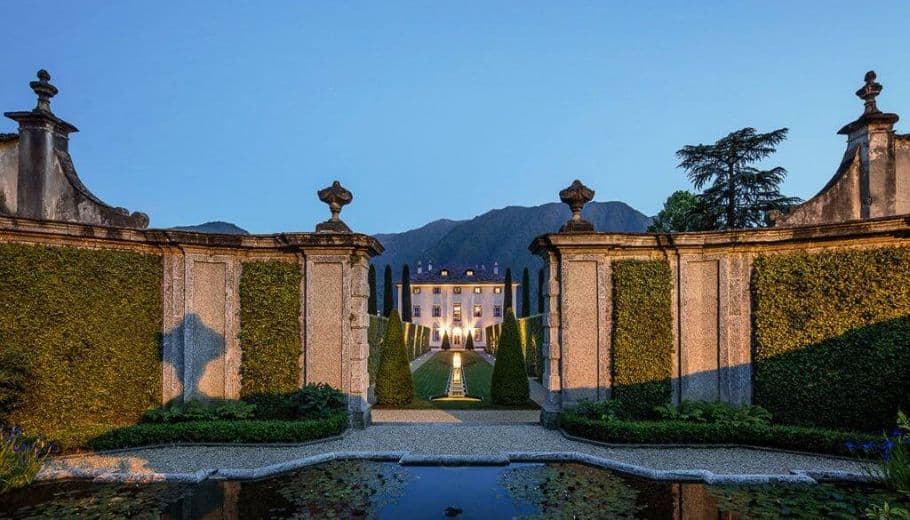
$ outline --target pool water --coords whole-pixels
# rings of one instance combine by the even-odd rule
[[[208,481],[195,485],[159,483],[151,484],[103,484],[75,481],[39,484],[0,496],[0,518],[60,518],[225,519],[383,518],[394,519],[427,518],[593,518],[638,519],[767,518],[859,518],[870,503],[900,503],[900,499],[876,488],[832,485],[715,487],[694,483],[657,482],[626,476],[579,464],[563,463],[457,467],[401,466],[396,463],[367,461],[337,461],[258,481]]]

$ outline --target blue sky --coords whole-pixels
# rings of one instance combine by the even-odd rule
[[[155,228],[228,219],[254,232],[307,231],[329,214],[314,192],[337,178],[356,195],[342,216],[354,230],[369,233],[406,230],[438,218],[464,219],[506,205],[532,205],[557,200],[557,191],[578,177],[597,191],[597,200],[621,200],[646,213],[654,215],[670,192],[689,186],[673,155],[682,145],[713,141],[738,127],[790,128],[791,134],[772,161],[791,172],[783,191],[807,199],[833,175],[845,145],[835,131],[861,113],[861,103],[853,94],[867,69],[875,68],[885,89],[878,102],[881,109],[910,115],[910,83],[905,34],[910,1],[881,1],[865,6],[852,2],[828,0],[816,2],[298,2],[99,2],[4,2],[0,47],[0,110],[31,109],[35,100],[27,85],[39,67],[48,69],[61,92],[52,104],[56,113],[82,130],[71,139],[71,151],[84,183],[107,202],[148,213]],[[14,131],[14,122],[5,119],[0,131]]]

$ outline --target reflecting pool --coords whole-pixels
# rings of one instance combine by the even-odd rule
[[[583,465],[567,463],[453,467],[421,466],[401,466],[396,463],[365,461],[337,461],[258,481],[207,481],[197,485],[156,484],[100,484],[76,481],[41,484],[0,496],[0,518],[70,518],[225,519],[381,518],[398,519],[423,518],[596,518],[634,519],[773,518],[859,518],[870,503],[901,502],[898,498],[879,489],[857,486],[763,486],[717,487],[693,483],[654,482]]]

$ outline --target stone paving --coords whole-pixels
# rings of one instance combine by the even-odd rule
[[[458,424],[416,423],[375,425],[363,430],[352,430],[341,438],[303,445],[268,446],[174,446],[80,455],[50,460],[40,474],[41,479],[92,477],[102,480],[131,480],[154,479],[195,480],[207,478],[257,478],[329,460],[344,458],[378,458],[406,463],[502,463],[537,460],[574,460],[651,478],[683,480],[701,480],[712,483],[785,481],[810,482],[820,478],[863,480],[868,472],[859,463],[840,458],[736,447],[706,448],[609,447],[568,439],[558,431],[528,424]]]

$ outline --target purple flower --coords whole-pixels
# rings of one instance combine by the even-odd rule
[[[867,442],[863,442],[861,446],[863,450],[867,452],[872,450],[876,447],[874,443],[870,441],[865,441]]]
[[[851,452],[855,451],[856,446],[855,446],[853,442],[848,441],[845,444],[846,449]]]
[[[896,437],[900,437],[902,434],[901,430],[897,430],[892,431],[891,436]]]

